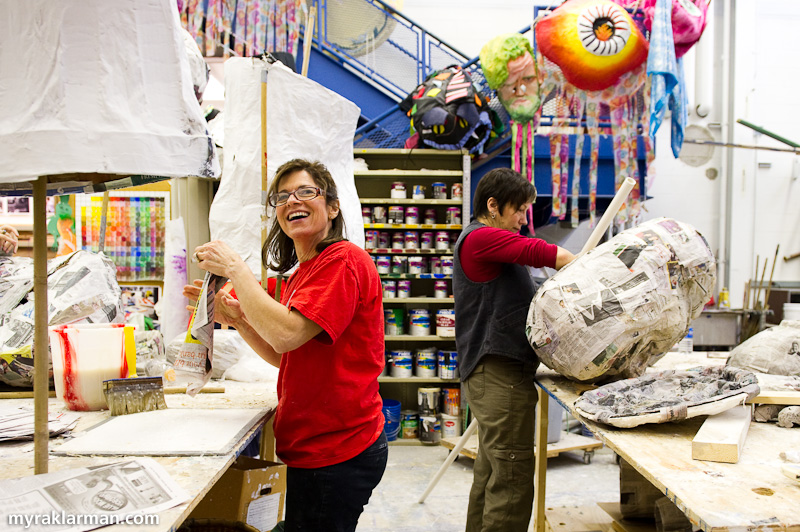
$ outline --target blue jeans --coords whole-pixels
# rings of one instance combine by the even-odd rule
[[[287,467],[287,490],[285,528],[285,532],[350,532],[355,531],[358,520],[374,489],[382,478],[388,460],[388,442],[385,435],[382,431],[380,436],[373,444],[360,454],[342,463],[311,469]]]

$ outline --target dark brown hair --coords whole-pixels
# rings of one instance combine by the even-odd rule
[[[473,215],[476,219],[481,216],[487,216],[489,213],[487,205],[488,199],[494,197],[497,202],[501,216],[507,205],[515,209],[527,202],[534,202],[536,198],[536,187],[518,172],[509,168],[495,168],[486,173],[480,180],[476,189],[473,202]]]
[[[317,186],[321,189],[326,201],[326,206],[339,203],[337,190],[334,180],[327,168],[320,162],[301,159],[293,159],[281,165],[278,169],[268,192],[268,196],[277,193],[282,179],[300,171],[305,171],[310,175]],[[283,231],[276,217],[274,220],[262,249],[262,262],[265,267],[280,273],[284,273],[292,268],[298,261],[294,242]],[[316,249],[318,253],[334,243],[344,240],[344,221],[341,207],[332,222],[332,226],[325,238],[317,244]]]

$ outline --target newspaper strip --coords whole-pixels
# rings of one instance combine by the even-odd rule
[[[187,494],[156,461],[150,458],[138,458],[105,465],[74,469],[16,479],[0,481],[0,521],[3,525],[3,530],[42,532],[82,532],[113,524],[144,524],[146,517],[157,518],[154,514],[181,504],[189,498]]]
[[[690,225],[667,218],[659,218],[624,231],[574,261],[543,283],[532,300],[526,326],[528,340],[544,364],[570,379],[586,382],[605,381],[639,376],[687,333],[691,321],[699,316],[716,283],[716,262],[706,240]]]
[[[200,295],[196,303],[184,341],[174,363],[174,368],[179,379],[187,384],[187,394],[194,397],[210,378],[213,367],[213,344],[215,295],[226,283],[228,279],[206,272]]]
[[[0,415],[0,441],[13,440],[31,440],[34,436],[34,409],[31,407],[19,407],[7,411],[3,411]],[[48,411],[48,425],[50,437],[57,436],[72,429],[76,425],[79,418],[79,414],[75,412],[60,412]]]

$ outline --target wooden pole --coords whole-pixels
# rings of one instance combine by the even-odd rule
[[[776,265],[779,251],[779,243],[776,248],[775,254],[774,256],[773,263],[770,276],[766,290],[764,303],[764,310],[769,308],[768,300],[771,293],[771,285],[773,278],[775,266]]]
[[[106,230],[107,224],[107,220],[109,200],[109,191],[104,191],[103,195],[101,211],[101,217],[100,222],[98,250],[100,253],[104,252]]]
[[[303,77],[307,77],[310,55],[311,46],[314,33],[314,28],[316,21],[317,8],[315,4],[310,10],[307,22],[305,26],[305,30],[303,38],[303,61],[301,70],[301,74]]]
[[[267,203],[266,194],[268,190],[267,163],[267,78],[268,72],[266,68],[262,71],[261,82],[261,146],[262,150],[261,159],[261,176],[262,198],[264,198],[264,209],[262,212],[263,220],[261,234],[261,239],[262,245],[266,242],[267,234]],[[261,275],[261,283],[263,288],[267,289],[267,271],[262,260]]]
[[[33,183],[33,235],[34,297],[35,298],[33,351],[34,365],[34,474],[43,474],[48,472],[48,449],[49,439],[48,416],[48,387],[49,383],[48,368],[49,355],[48,328],[47,265],[46,188],[47,178],[42,176]]]
[[[759,301],[761,289],[763,287],[763,283],[767,267],[768,260],[766,257],[764,262],[761,276],[758,287],[756,291],[756,302],[755,300],[756,309],[759,310],[763,309],[763,306],[761,306]]]

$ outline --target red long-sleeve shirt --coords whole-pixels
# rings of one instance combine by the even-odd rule
[[[482,227],[471,232],[462,242],[459,255],[462,269],[469,279],[475,282],[487,282],[495,278],[500,274],[504,263],[513,263],[536,267],[555,267],[558,246],[537,238],[531,238],[503,229],[488,227]]]

